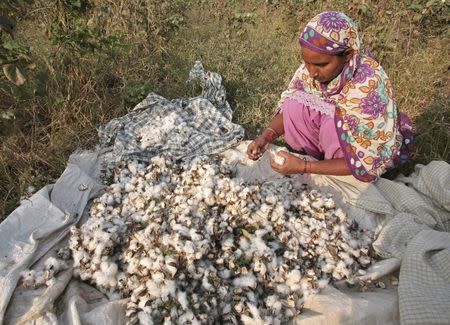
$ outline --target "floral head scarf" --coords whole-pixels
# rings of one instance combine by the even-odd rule
[[[334,108],[336,131],[347,162],[354,176],[361,181],[370,182],[375,180],[389,168],[393,167],[407,160],[412,149],[412,124],[406,115],[399,115],[397,108],[393,100],[392,86],[385,72],[378,62],[370,54],[360,53],[360,41],[355,23],[343,13],[330,11],[321,13],[313,18],[306,26],[299,39],[300,44],[316,52],[332,55],[339,55],[349,48],[354,49],[354,55],[344,66],[340,74],[327,84],[319,83],[310,76],[303,62],[290,83],[289,89],[282,94],[282,101],[286,98],[293,98],[309,107],[311,95],[319,97],[323,103],[323,107],[332,104]]]

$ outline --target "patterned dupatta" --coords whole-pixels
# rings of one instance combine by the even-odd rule
[[[343,13],[337,12],[323,12],[312,19],[305,28],[299,39],[300,44],[314,51],[331,55],[337,55],[349,48],[354,49],[354,55],[345,65],[341,73],[326,85],[316,81],[310,76],[304,62],[297,70],[288,88],[282,95],[280,105],[287,98],[291,98],[313,109],[318,110],[326,114],[330,114],[330,106],[334,112],[336,129],[342,150],[353,175],[358,179],[365,182],[372,182],[388,169],[396,166],[409,159],[412,149],[413,133],[411,121],[405,114],[399,114],[393,99],[392,86],[385,72],[378,62],[369,54],[363,54],[360,50],[360,42],[355,23]]]

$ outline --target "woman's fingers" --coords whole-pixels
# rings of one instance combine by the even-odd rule
[[[253,155],[252,153],[251,144],[247,147],[247,154],[250,159],[252,159]]]
[[[247,148],[247,154],[250,159],[255,160],[259,159],[263,154],[266,150],[269,145],[270,144],[263,141],[262,141],[258,138],[251,142]]]
[[[255,143],[255,141],[252,141],[247,148],[247,154],[250,159],[255,160],[257,159],[257,149]]]

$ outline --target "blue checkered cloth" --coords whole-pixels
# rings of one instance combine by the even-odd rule
[[[202,95],[194,98],[169,100],[152,92],[129,113],[122,117],[114,119],[99,129],[100,145],[112,151],[109,163],[116,163],[123,160],[136,159],[140,161],[147,162],[156,155],[164,154],[180,159],[219,152],[234,145],[244,137],[244,130],[242,126],[232,123],[232,110],[226,99],[226,92],[219,74],[212,72],[205,72],[201,63],[197,61],[189,74],[188,82],[199,81],[203,90]],[[146,147],[143,138],[151,139],[153,133],[161,135],[157,130],[166,128],[164,117],[170,116],[175,123],[166,137],[157,139],[153,145]]]

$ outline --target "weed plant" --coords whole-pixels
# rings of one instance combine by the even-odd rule
[[[364,45],[377,56],[393,82],[398,107],[412,117],[417,128],[416,157],[399,171],[408,174],[416,163],[427,163],[435,159],[450,161],[449,54],[449,2],[444,0],[414,0],[398,1],[356,0],[348,1],[280,0],[218,1],[196,0],[46,0],[1,0],[0,5],[0,74],[0,220],[14,209],[30,185],[39,188],[54,181],[64,169],[69,154],[78,148],[90,148],[97,142],[96,127],[126,113],[150,91],[171,98],[196,95],[184,82],[195,60],[200,59],[208,70],[219,72],[224,78],[229,100],[235,110],[234,121],[245,126],[247,138],[253,138],[271,119],[280,96],[300,62],[297,38],[300,30],[311,17],[324,10],[342,10],[358,23]]]

